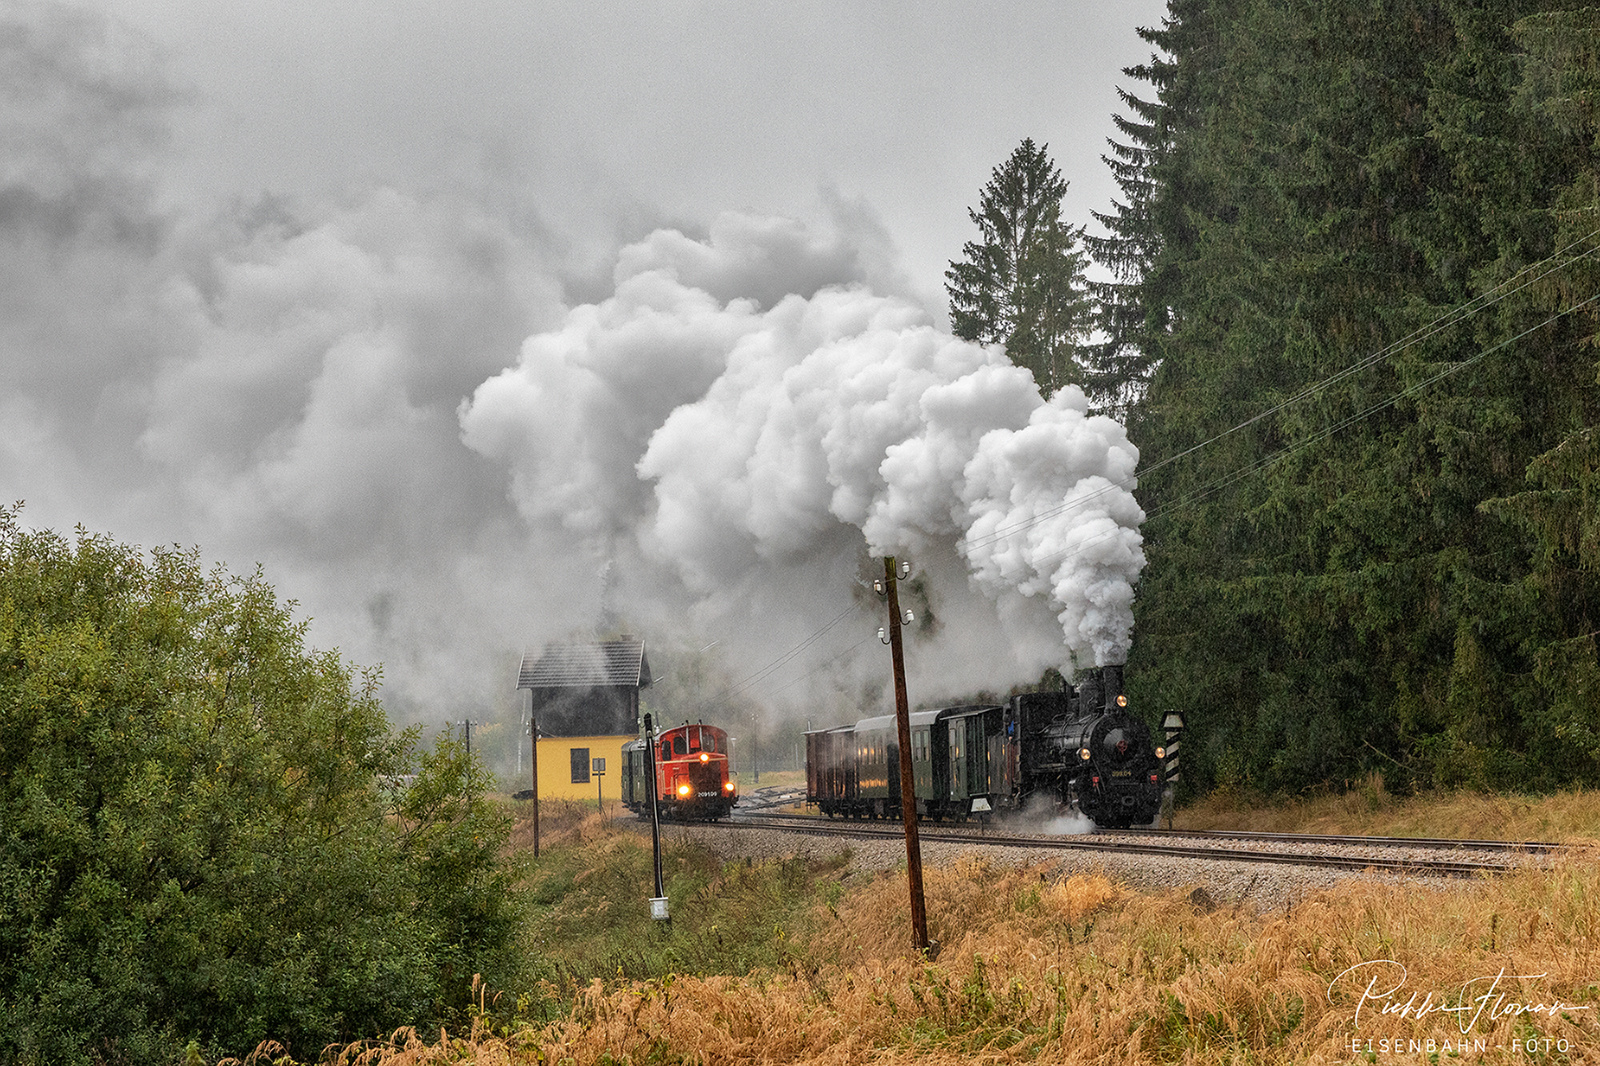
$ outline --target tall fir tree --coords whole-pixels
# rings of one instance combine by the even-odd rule
[[[1181,135],[1196,119],[1198,90],[1203,84],[1195,57],[1204,54],[1196,43],[1207,24],[1205,5],[1191,0],[1174,0],[1171,15],[1160,29],[1140,28],[1139,35],[1158,49],[1148,63],[1124,68],[1124,75],[1151,86],[1151,100],[1119,88],[1118,93],[1130,114],[1112,116],[1124,140],[1108,139],[1112,155],[1102,156],[1123,196],[1110,213],[1093,212],[1106,234],[1084,236],[1085,249],[1112,279],[1088,283],[1099,340],[1082,348],[1086,392],[1097,407],[1126,422],[1138,413],[1138,403],[1159,362],[1162,341],[1170,323],[1171,300],[1183,251],[1195,235],[1171,216],[1191,190],[1185,177],[1187,138]],[[1181,67],[1174,59],[1179,53],[1186,57]]]
[[[1089,326],[1091,307],[1083,272],[1086,254],[1079,244],[1084,230],[1064,223],[1060,204],[1068,186],[1043,147],[1026,138],[1005,162],[996,167],[981,195],[980,208],[968,210],[972,220],[980,229],[981,239],[964,244],[962,262],[952,261],[946,273],[952,328],[956,335],[975,342],[1004,344],[1012,361],[1029,369],[1046,397],[1068,384],[1083,384],[1083,374],[1074,355]]]
[[[1551,727],[1535,709],[1537,654],[1529,645],[1528,532],[1489,501],[1514,495],[1527,468],[1581,427],[1584,399],[1573,380],[1593,381],[1593,362],[1577,355],[1575,318],[1553,317],[1518,272],[1555,250],[1558,228],[1550,209],[1587,159],[1571,135],[1512,106],[1521,74],[1509,28],[1543,3],[1449,0],[1331,1],[1315,5],[1239,0],[1170,7],[1159,95],[1164,137],[1146,158],[1143,215],[1125,216],[1147,259],[1124,291],[1140,353],[1153,367],[1132,422],[1146,465],[1141,487],[1149,565],[1141,584],[1131,676],[1148,704],[1190,711],[1189,775],[1198,782],[1277,790],[1348,782],[1374,772],[1414,785],[1600,779],[1594,761],[1544,759]]]

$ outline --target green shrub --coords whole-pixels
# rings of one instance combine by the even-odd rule
[[[336,655],[304,648],[304,627],[262,578],[203,571],[196,551],[139,551],[78,530],[76,541],[20,528],[17,510],[0,508],[0,1063],[176,1062],[191,1039],[213,1054],[247,1052],[266,1037],[284,1041],[298,1058],[313,1058],[325,1043],[433,1019],[470,981],[473,966],[496,951],[514,920],[509,883],[498,861],[506,821],[482,800],[483,777],[455,744],[418,758],[415,733],[391,734],[376,694],[376,672],[353,673]],[[403,791],[384,787],[415,770],[415,783]]]

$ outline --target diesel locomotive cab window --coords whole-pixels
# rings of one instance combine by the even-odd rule
[[[686,741],[684,735],[680,734],[672,738],[672,741],[674,753],[679,756],[684,756],[687,752]]]
[[[588,748],[574,748],[570,750],[571,766],[571,783],[588,783],[590,779],[590,760]]]

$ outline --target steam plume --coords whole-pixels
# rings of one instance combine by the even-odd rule
[[[1003,632],[1008,674],[1123,661],[1130,637],[1132,585],[1143,563],[1138,526],[1143,516],[1130,492],[1137,455],[1119,424],[1089,414],[1082,392],[1069,387],[1046,403],[1026,370],[1010,364],[1001,350],[964,342],[936,329],[920,307],[874,293],[854,278],[816,288],[817,271],[829,262],[783,223],[726,215],[705,242],[663,230],[621,253],[612,297],[571,310],[560,328],[530,337],[516,366],[482,384],[461,413],[464,440],[473,450],[510,464],[517,505],[533,523],[561,522],[577,533],[635,547],[640,561],[668,571],[701,604],[772,600],[771,609],[793,614],[794,604],[769,590],[826,587],[835,605],[847,602],[856,553],[913,554],[942,574],[933,586],[942,618]],[[770,305],[736,293],[741,264],[758,263],[753,288],[771,294],[786,262],[807,296],[791,292]],[[987,644],[987,637],[945,627],[940,657],[962,643]],[[714,278],[720,297],[696,282]]]

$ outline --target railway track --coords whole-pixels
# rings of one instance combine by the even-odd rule
[[[1561,851],[1565,846],[1551,843],[1335,836],[1292,834],[1162,831],[1103,831],[1071,837],[1019,833],[1002,827],[984,828],[921,824],[918,833],[925,842],[1057,850],[1072,850],[1220,862],[1312,866],[1348,870],[1372,870],[1459,877],[1503,873],[1523,866],[1539,857]],[[862,839],[903,838],[904,828],[897,822],[836,822],[800,815],[767,814],[734,818],[723,824],[733,828],[758,829]]]

